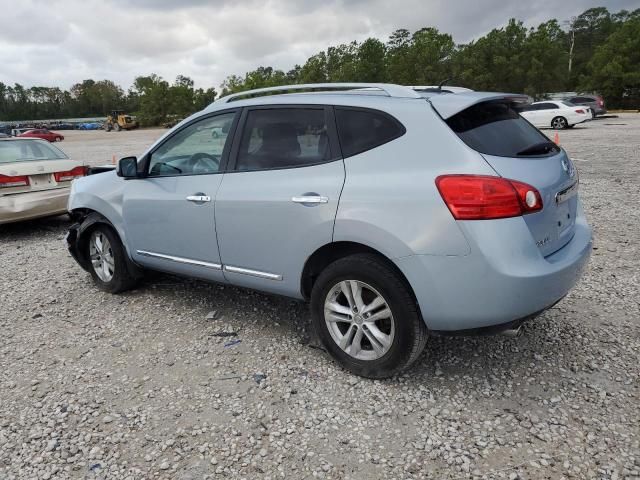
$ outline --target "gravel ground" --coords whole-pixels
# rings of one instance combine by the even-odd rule
[[[560,133],[560,141],[575,161],[581,176],[581,194],[595,234],[595,249],[585,277],[566,299],[525,327],[520,337],[431,338],[417,366],[399,377],[383,381],[364,380],[342,371],[317,347],[308,332],[309,312],[302,304],[231,287],[157,275],[133,292],[116,296],[100,292],[67,254],[62,240],[68,224],[65,216],[4,227],[0,233],[0,479],[48,478],[181,479],[226,478],[445,479],[640,478],[639,246],[636,238],[640,229],[640,115],[626,114]],[[161,130],[117,133],[73,132],[61,147],[98,165],[112,155],[138,154]]]
[[[114,132],[106,132],[102,130],[88,131],[61,131],[65,138],[63,142],[55,144],[60,148],[71,158],[92,166],[102,165],[111,163],[115,155],[116,159],[131,155],[140,156],[154,141],[167,132],[167,129],[135,129],[137,130]]]

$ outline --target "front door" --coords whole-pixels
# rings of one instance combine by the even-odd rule
[[[201,118],[187,125],[165,140],[148,155],[146,178],[127,180],[123,202],[123,214],[128,245],[133,259],[140,264],[150,268],[217,281],[224,281],[216,237],[214,210],[215,198],[219,188],[230,145],[226,138],[236,117],[236,111]]]
[[[306,260],[317,248],[332,241],[333,229],[337,207],[345,176],[343,161],[338,151],[332,109],[323,106],[287,107],[268,106],[246,109],[240,122],[243,127],[234,144],[235,171],[225,174],[216,199],[216,227],[225,277],[233,284],[292,296],[300,296],[300,278]]]

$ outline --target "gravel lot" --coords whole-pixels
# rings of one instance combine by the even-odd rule
[[[317,347],[308,331],[309,314],[305,305],[236,288],[156,275],[134,292],[115,296],[99,292],[67,253],[62,240],[69,221],[63,217],[1,227],[0,236],[0,479],[50,478],[179,479],[230,478],[443,479],[640,478],[640,278],[640,209],[640,115],[627,114],[615,119],[600,120],[559,133],[561,142],[573,158],[581,176],[581,195],[595,234],[595,248],[588,272],[570,296],[524,328],[520,337],[432,338],[417,365],[400,377],[382,381],[364,380],[342,371]],[[62,149],[95,165],[110,161],[112,155],[138,154],[165,130],[142,130],[131,132],[68,132]]]

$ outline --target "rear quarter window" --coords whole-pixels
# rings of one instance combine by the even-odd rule
[[[372,149],[389,142],[403,135],[406,131],[405,127],[396,119],[388,114],[377,110],[348,108],[336,107],[335,111],[339,140],[344,158],[352,156]]]
[[[446,120],[447,124],[468,146],[481,153],[506,157],[517,157],[519,152],[523,152],[534,145],[549,141],[549,139],[519,115],[517,111],[509,104],[501,102],[484,102],[468,108]],[[548,153],[555,153],[557,150]]]

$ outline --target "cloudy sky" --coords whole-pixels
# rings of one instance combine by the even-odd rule
[[[60,86],[66,88],[83,79],[111,79],[128,89],[135,76],[156,73],[172,81],[179,73],[192,77],[198,87],[218,86],[228,74],[241,74],[260,65],[269,65],[286,70],[328,46],[373,36],[385,40],[397,28],[417,29],[429,25],[452,34],[456,42],[463,43],[505,24],[510,17],[521,19],[531,27],[551,18],[567,19],[593,6],[604,4],[612,11],[638,8],[638,0],[574,0],[563,2],[551,0],[205,0],[16,0],[0,7],[0,81],[9,84]]]

